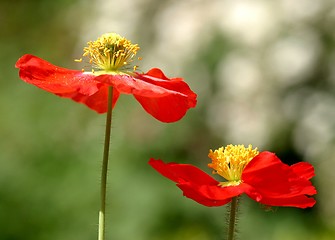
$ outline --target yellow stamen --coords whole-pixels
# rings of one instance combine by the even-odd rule
[[[243,171],[246,166],[253,158],[259,154],[258,148],[252,149],[252,145],[250,145],[246,149],[244,145],[229,145],[224,148],[222,147],[214,151],[210,150],[208,157],[212,159],[212,163],[208,164],[208,166],[214,169],[213,174],[219,174],[229,182],[221,182],[219,186],[233,186],[237,185],[241,183],[241,176]]]
[[[84,48],[84,52],[83,56],[86,56],[90,58],[89,62],[93,65],[93,67],[99,70],[108,71],[118,71],[133,61],[132,59],[140,48],[137,44],[133,44],[125,38],[117,34],[113,33],[104,34],[95,41],[87,42],[88,46]]]

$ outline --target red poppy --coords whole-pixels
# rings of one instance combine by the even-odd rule
[[[149,164],[156,170],[164,176],[177,183],[177,185],[183,192],[186,197],[190,198],[203,205],[211,207],[224,205],[231,201],[233,197],[246,193],[252,199],[260,203],[271,206],[286,206],[302,208],[312,207],[316,202],[313,198],[309,197],[316,194],[316,190],[313,186],[310,180],[314,175],[314,169],[312,165],[305,162],[301,162],[290,166],[285,164],[273,153],[265,151],[260,153],[256,149],[252,150],[251,144],[247,149],[242,145],[235,146],[229,145],[225,148],[221,148],[214,151],[210,151],[209,156],[214,162],[208,165],[215,170],[213,171],[223,177],[228,181],[219,182],[203,171],[189,164],[165,163],[161,160],[150,159]]]
[[[19,74],[22,80],[61,97],[70,98],[75,101],[82,103],[99,113],[105,113],[107,109],[108,89],[109,85],[113,87],[113,108],[120,94],[132,94],[147,112],[157,119],[163,122],[172,122],[177,121],[183,117],[189,108],[195,107],[197,96],[181,78],[167,78],[161,70],[157,68],[153,68],[144,74],[136,72],[137,65],[130,72],[129,64],[139,48],[126,39],[116,34],[103,34],[97,41],[92,42],[88,42],[88,47],[84,48],[84,52],[83,56],[89,56],[94,69],[88,72],[67,69],[56,66],[44,60],[29,54],[23,56],[16,62],[16,67],[20,69]]]

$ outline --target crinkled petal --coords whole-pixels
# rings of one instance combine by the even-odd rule
[[[94,94],[90,96],[84,95],[76,92],[69,94],[56,94],[62,97],[65,97],[70,98],[75,101],[86,105],[90,108],[94,110],[99,113],[103,113],[107,112],[108,104],[108,86],[103,86],[103,87],[99,89],[99,91]],[[114,108],[115,105],[120,95],[120,93],[115,89],[113,89],[113,94],[112,107]]]
[[[312,207],[315,205],[316,201],[314,198],[308,197],[304,195],[297,195],[299,196],[284,198],[271,198],[263,197],[259,202],[266,205],[273,206],[279,206],[294,207],[303,208]]]
[[[196,98],[197,96],[181,78],[168,79],[160,69],[154,68],[149,71],[145,74],[138,74],[134,76],[126,75],[102,75],[96,78],[96,80],[113,85],[120,93],[133,94],[138,101],[147,112],[157,119],[163,122],[174,122],[180,120],[186,113],[189,108],[195,107],[196,103]]]
[[[219,186],[219,182],[201,170],[191,165],[187,164],[165,163],[161,160],[150,159],[149,163],[153,168],[164,176],[177,183],[177,185],[183,192],[184,196],[188,197],[201,204],[207,206],[220,206],[225,204],[231,201],[231,198],[239,195],[245,192],[253,192],[252,187],[247,184],[242,183],[236,186],[223,187]]]
[[[196,104],[196,98],[197,96],[189,87],[183,80],[182,78],[167,78],[161,70],[157,68],[153,68],[146,73],[144,74],[137,74],[137,78],[138,78],[150,84],[161,87],[165,89],[171,90],[185,95],[188,96],[189,103],[190,107],[194,107]]]
[[[185,183],[183,184],[177,184],[178,187],[183,191],[183,195],[186,197],[191,199],[205,206],[211,207],[215,207],[224,205],[230,202],[231,201],[231,197],[227,197],[224,199],[219,200],[212,198],[210,198],[206,196],[207,194],[204,195],[204,191],[205,193],[207,192],[208,194],[208,189],[203,189],[207,187],[208,186],[204,186],[201,191],[201,189],[199,189],[199,186],[191,184],[192,183]],[[209,190],[213,191],[214,190],[218,191],[222,190],[218,186]]]
[[[42,89],[55,94],[61,97],[70,98],[75,101],[86,105],[99,113],[105,113],[107,110],[107,106],[108,92],[107,85],[95,80],[96,76],[92,74],[88,74],[81,71],[72,70],[59,67],[35,56],[28,54],[21,57],[16,63],[16,67],[20,69],[19,74],[21,79]],[[119,92],[114,89],[113,100],[113,106],[114,106],[119,96]]]
[[[314,168],[310,163],[304,162],[298,162],[300,163],[293,164],[291,167],[292,171],[294,171],[296,175],[300,177],[308,180],[315,176],[314,169]]]
[[[97,76],[96,76],[95,80],[108,85],[112,86],[116,89],[122,94],[133,94],[141,95],[147,97],[160,97],[165,96],[171,94],[171,92],[167,89],[146,82],[134,77],[134,76],[129,75],[119,73],[121,74],[104,74]]]
[[[191,182],[178,184],[177,185],[183,192],[184,196],[188,197],[201,204],[212,207],[217,206],[221,206],[225,204],[230,202],[232,198],[240,195],[246,192],[252,192],[252,187],[247,184],[242,183],[236,186],[229,186],[223,187],[216,185],[203,185],[195,184]]]
[[[20,69],[19,74],[21,79],[28,83],[32,84],[45,90],[49,92],[61,95],[62,94],[78,93],[89,96],[95,94],[103,84],[99,82],[94,80],[95,76],[91,74],[85,74],[81,71],[67,69],[56,66],[42,59],[32,55],[26,54],[20,58],[17,62],[15,66]]]
[[[137,95],[133,95],[136,99],[146,111],[155,118],[161,121],[166,123],[175,122],[179,120],[184,117],[187,111],[190,107],[188,105],[187,100],[184,96],[176,94],[172,94],[164,97],[155,98],[143,97]]]
[[[217,181],[209,175],[198,168],[194,166],[189,164],[167,163],[165,163],[161,160],[156,160],[152,158],[149,161],[149,163],[153,168],[164,176],[177,183],[180,183],[191,182],[195,184],[202,185],[217,185],[220,183]]]
[[[141,79],[146,82],[169,90],[170,94],[165,96],[157,97],[151,97],[151,98],[141,95],[134,94],[134,96],[139,102],[146,111],[153,116],[158,119],[164,122],[172,122],[177,121],[183,117],[186,113],[188,109],[196,106],[197,100],[196,101],[197,96],[181,78],[176,78],[168,79],[160,69],[154,68],[149,71],[148,73],[137,76]]]
[[[310,164],[306,163],[289,166],[280,161],[280,160],[275,154],[268,152],[262,152],[254,158],[246,167],[243,172],[242,177],[243,182],[248,184],[261,195],[261,198],[256,199],[251,195],[247,193],[251,198],[257,201],[268,205],[279,206],[290,206],[303,208],[307,205],[314,201],[304,195],[310,196],[316,194],[316,191],[309,179],[314,175],[314,169]],[[296,199],[301,199],[301,204],[297,203]]]

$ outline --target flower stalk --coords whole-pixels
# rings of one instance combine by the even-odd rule
[[[140,47],[136,44],[132,44],[129,40],[115,33],[105,33],[95,41],[89,41],[84,49],[83,57],[88,57],[88,63],[92,66],[91,71],[68,69],[54,65],[47,61],[31,54],[26,54],[19,58],[15,65],[19,70],[19,75],[22,80],[60,97],[68,98],[74,101],[85,105],[98,113],[107,113],[100,189],[101,193],[101,204],[99,213],[98,240],[105,240],[105,226],[106,192],[108,164],[112,118],[112,110],[121,94],[125,94],[132,95],[139,103],[146,112],[159,121],[166,123],[176,122],[182,118],[190,108],[194,108],[197,103],[197,94],[192,91],[186,82],[181,78],[168,78],[159,68],[152,68],[146,73],[136,71],[138,66],[132,66],[133,59]],[[82,58],[74,61],[81,62]]]
[[[238,197],[233,197],[231,202],[230,209],[229,223],[228,234],[228,240],[233,240],[234,238],[235,231],[236,227],[236,217],[238,209]]]
[[[109,155],[110,139],[111,135],[112,115],[112,107],[113,91],[113,87],[109,87],[108,92],[108,107],[106,119],[105,137],[104,144],[103,158],[101,176],[101,189],[100,187],[101,195],[101,199],[99,215],[98,237],[98,240],[104,240],[105,238],[105,225],[106,193],[107,179],[108,165]]]

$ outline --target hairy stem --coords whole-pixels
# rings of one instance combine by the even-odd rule
[[[229,223],[228,236],[228,240],[233,240],[234,238],[236,223],[236,218],[238,206],[238,197],[233,197],[231,203],[230,210]]]
[[[113,92],[113,88],[109,86],[108,95],[108,109],[106,119],[105,137],[104,144],[103,159],[101,175],[101,186],[100,190],[101,194],[101,199],[99,215],[98,237],[98,240],[105,240],[105,220],[106,198],[106,192],[107,178],[108,164],[109,156],[110,138],[111,134],[112,114],[112,106]]]

